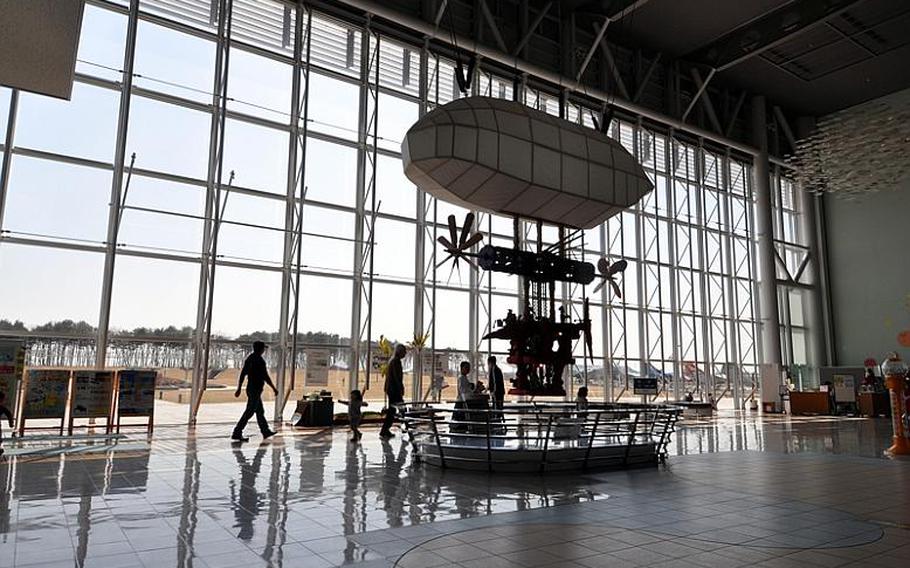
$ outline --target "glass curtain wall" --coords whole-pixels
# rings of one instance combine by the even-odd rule
[[[404,343],[429,333],[419,366],[413,356],[406,363],[408,397],[436,396],[429,380],[431,360],[449,385],[462,358],[482,366],[489,352],[499,356],[507,375],[506,343],[480,339],[519,302],[517,278],[439,263],[437,236],[447,234],[450,214],[460,228],[468,211],[420,193],[401,173],[400,143],[407,128],[424,112],[459,97],[454,62],[435,52],[277,0],[140,0],[134,42],[129,42],[129,1],[89,0],[86,7],[73,98],[67,102],[20,92],[17,111],[9,121],[12,93],[0,88],[0,144],[15,125],[10,152],[0,246],[0,281],[0,333],[29,339],[31,365],[95,366],[98,340],[105,341],[105,365],[151,367],[161,370],[160,421],[186,422],[195,389],[202,391],[199,420],[228,421],[237,411],[232,389],[251,340],[269,340],[273,375],[289,367],[293,314],[297,311],[296,365],[286,417],[302,394],[326,388],[342,399],[356,383],[375,402],[383,396],[378,372],[366,373],[367,353],[376,354],[380,336]],[[751,167],[741,159],[632,121],[616,120],[608,132],[639,158],[656,187],[640,204],[572,242],[570,254],[594,263],[601,257],[629,260],[619,299],[606,288],[591,298],[594,361],[584,361],[579,343],[569,388],[587,384],[597,400],[631,400],[634,377],[659,377],[661,401],[693,395],[739,402],[753,390],[756,365]],[[517,88],[512,79],[479,69],[471,93],[517,100],[592,128],[592,111],[584,103],[534,85]],[[478,212],[475,225],[493,245],[512,246],[513,220]],[[561,303],[579,318],[588,288],[557,286]],[[306,376],[307,355],[328,353],[329,372]],[[537,238],[533,223],[520,223],[525,247]],[[120,229],[112,233],[111,208],[120,198]],[[544,227],[544,243],[560,239],[556,227]],[[808,333],[791,313],[791,336]],[[113,272],[105,277],[105,260],[115,259]],[[114,165],[119,150],[125,158],[122,172]],[[121,71],[132,60],[132,77]],[[453,385],[440,396],[454,398]],[[109,312],[103,295],[110,288]],[[200,365],[208,345],[207,367]]]

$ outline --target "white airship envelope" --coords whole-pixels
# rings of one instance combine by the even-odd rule
[[[564,226],[589,229],[638,202],[653,186],[645,171],[622,145],[598,131],[565,121],[515,102],[485,97],[469,97],[456,100],[433,110],[416,122],[408,131],[402,144],[402,161],[406,176],[421,189],[440,199],[471,209],[536,219]]]

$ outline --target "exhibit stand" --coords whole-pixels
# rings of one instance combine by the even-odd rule
[[[23,435],[26,429],[33,430],[58,430],[61,437],[64,432],[71,377],[72,371],[65,369],[32,369],[27,372],[22,392],[19,416],[19,436]],[[28,422],[35,420],[59,421],[59,426],[50,427],[46,426],[29,427]]]
[[[14,417],[17,413],[19,398],[19,388],[24,370],[25,349],[22,341],[2,340],[0,344],[0,392],[6,393],[6,405]]]
[[[72,373],[72,383],[69,407],[68,434],[73,435],[76,419],[88,419],[87,423],[80,425],[85,428],[95,428],[94,420],[105,419],[105,433],[110,433],[112,429],[112,413],[115,374],[113,371],[85,370],[77,370]]]
[[[115,399],[116,403],[115,415],[116,419],[114,429],[119,435],[123,418],[145,418],[148,437],[152,435],[154,426],[155,396],[158,372],[154,370],[127,369],[118,371],[116,384],[117,384]]]

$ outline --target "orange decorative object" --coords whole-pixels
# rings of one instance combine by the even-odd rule
[[[890,353],[882,365],[882,371],[885,376],[885,383],[890,392],[893,434],[892,446],[885,451],[892,455],[910,455],[910,438],[904,428],[903,416],[906,411],[904,395],[904,384],[908,369],[906,365],[896,353]]]
[[[905,347],[910,347],[910,330],[904,330],[898,334],[897,339],[899,344]]]

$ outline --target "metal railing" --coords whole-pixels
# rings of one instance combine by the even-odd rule
[[[610,404],[590,407],[586,410],[577,410],[572,403],[532,403],[507,405],[502,409],[489,408],[484,401],[454,408],[450,405],[412,404],[400,406],[403,424],[416,459],[443,467],[519,471],[540,471],[632,466],[658,463],[665,458],[668,444],[681,410],[671,405]]]

